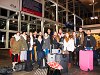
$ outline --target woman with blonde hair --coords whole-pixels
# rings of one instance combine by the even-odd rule
[[[75,46],[74,48],[74,40],[72,35],[71,35],[67,32],[66,32],[64,40],[64,51],[66,51],[69,56],[69,61],[68,68],[72,67],[71,66],[72,60],[72,54],[74,50]]]

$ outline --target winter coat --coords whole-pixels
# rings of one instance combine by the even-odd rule
[[[12,54],[19,54],[20,53],[21,45],[21,40],[16,41],[14,37],[13,36],[10,40],[10,45]]]
[[[75,48],[74,44],[74,40],[73,39],[69,39],[69,41],[67,43],[65,39],[64,38],[64,51],[68,50],[69,51],[73,52]]]
[[[24,50],[28,50],[28,47],[27,40],[25,40],[21,35],[21,50],[23,51]]]
[[[93,50],[96,46],[96,40],[95,39],[91,34],[89,38],[90,38],[90,44],[92,48],[93,46]],[[87,47],[88,36],[87,35],[84,39],[84,46]]]
[[[49,36],[46,40],[44,37],[43,41],[43,45],[42,49],[49,49],[50,51],[50,38]]]

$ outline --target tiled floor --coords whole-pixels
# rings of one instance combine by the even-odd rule
[[[94,70],[90,72],[86,72],[79,69],[79,67],[74,67],[76,66],[72,67],[69,71],[68,74],[63,74],[66,75],[100,75],[100,66],[98,66],[94,67]],[[0,67],[7,66],[11,66],[11,59],[10,58],[7,50],[3,51],[0,51]],[[37,69],[39,70],[28,72],[23,71],[17,72],[13,72],[13,74],[11,75],[46,75],[47,71],[45,68],[45,70],[43,69]]]

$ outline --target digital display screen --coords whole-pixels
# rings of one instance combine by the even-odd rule
[[[32,14],[32,13],[38,16],[40,16],[42,15],[42,8],[42,4],[34,0],[22,0],[22,11],[24,11]],[[38,13],[39,15],[37,15]],[[40,14],[41,14],[41,15],[40,15]]]

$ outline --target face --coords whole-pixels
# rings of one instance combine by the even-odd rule
[[[24,32],[23,35],[26,35],[26,32]]]
[[[38,36],[38,39],[41,39],[41,36]]]
[[[65,36],[68,37],[69,37],[69,33],[66,33]]]
[[[54,32],[54,36],[57,36],[57,32]]]
[[[37,35],[37,32],[35,30],[34,35]]]
[[[17,35],[20,36],[20,33],[18,31]]]
[[[79,28],[79,32],[82,32],[83,31],[82,28]]]
[[[62,33],[62,29],[59,29],[59,33]]]
[[[30,36],[32,36],[32,32],[30,32]]]
[[[42,35],[42,32],[39,32],[39,35]]]
[[[48,35],[49,34],[45,33],[44,36],[47,37]]]
[[[47,32],[50,34],[51,32],[51,30],[49,28]]]
[[[73,36],[76,36],[76,34],[77,33],[73,32]]]
[[[91,31],[89,30],[87,30],[87,35],[90,35],[91,33]]]

